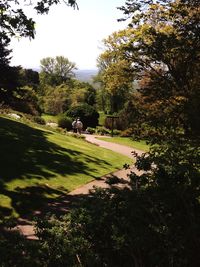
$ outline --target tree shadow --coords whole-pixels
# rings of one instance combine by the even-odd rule
[[[11,199],[12,207],[17,211],[20,216],[37,209],[43,203],[51,202],[53,194],[62,196],[64,189],[56,190],[44,185],[40,185],[39,182],[42,179],[49,179],[53,178],[58,174],[66,177],[71,174],[84,174],[88,175],[92,178],[96,177],[90,174],[96,169],[89,167],[86,163],[89,161],[94,162],[98,165],[109,166],[109,163],[96,157],[91,157],[81,152],[76,151],[63,147],[51,142],[46,138],[53,133],[33,128],[18,122],[3,118],[0,118],[0,183],[0,194],[7,196]],[[20,181],[34,178],[36,185],[23,188],[15,188],[11,190],[6,187],[6,183],[10,182],[16,179]],[[4,208],[0,203],[0,213],[10,214],[11,210]]]

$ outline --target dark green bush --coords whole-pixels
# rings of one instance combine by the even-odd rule
[[[133,129],[131,128],[129,128],[125,130],[120,133],[120,136],[123,137],[131,137],[133,134]]]
[[[117,136],[121,134],[121,131],[116,129],[113,130],[113,135],[116,135]]]
[[[94,134],[96,131],[96,129],[91,127],[87,127],[87,129],[86,129],[89,134]]]
[[[71,118],[64,115],[62,115],[58,117],[58,126],[64,129],[67,129],[68,131],[72,129],[72,120]]]
[[[39,123],[37,124],[45,125],[45,121],[42,117],[38,116],[34,116],[33,118],[34,122]]]
[[[79,117],[83,124],[83,128],[85,129],[88,127],[96,127],[98,124],[99,113],[95,110],[95,108],[87,104],[81,104],[81,105],[70,108],[66,113],[66,115],[73,118],[77,118]]]
[[[107,135],[110,134],[110,131],[104,127],[99,127],[101,126],[97,127],[96,133],[97,132],[99,134],[103,135]]]

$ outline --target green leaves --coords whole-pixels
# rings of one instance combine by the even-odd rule
[[[42,83],[44,83],[48,84],[52,86],[57,85],[59,85],[65,82],[75,76],[74,72],[73,72],[76,68],[76,64],[72,62],[69,61],[69,59],[62,56],[58,56],[54,58],[50,57],[45,58],[40,61],[41,65],[41,73]]]
[[[23,5],[27,5],[27,2],[24,0],[14,1],[16,0],[3,0],[0,4],[0,16],[1,32],[4,36],[4,38],[10,38],[14,36],[34,38],[35,34],[35,31],[34,22],[32,18],[28,18],[23,9]],[[30,1],[29,6],[31,8],[36,10],[39,14],[43,14],[48,13],[49,10],[52,5],[56,5],[62,2],[66,4],[75,8],[78,7],[75,0],[61,1],[63,0],[47,0],[37,1],[33,0],[35,1]]]

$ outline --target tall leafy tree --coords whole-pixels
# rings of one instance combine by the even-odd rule
[[[50,57],[49,57],[42,59],[40,63],[41,63],[41,75],[40,73],[41,81],[44,83],[46,83],[53,86],[54,85],[59,85],[66,82],[70,79],[75,76],[75,75],[73,71],[77,68],[76,67],[75,63],[69,61],[69,59],[62,56],[58,56],[54,58]]]
[[[132,84],[133,78],[130,74],[131,66],[131,62],[126,59],[124,52],[122,48],[127,42],[131,35],[131,30],[127,29],[122,31],[116,32],[109,36],[107,39],[103,40],[104,46],[105,46],[105,50],[97,59],[99,71],[99,77],[102,81],[102,84],[107,92],[110,98],[110,108],[111,112],[118,112],[123,106],[125,101],[128,99],[130,90],[132,88]]]
[[[200,81],[197,74],[200,67],[200,39],[199,35],[200,29],[199,3],[196,1],[160,1],[157,3],[143,1],[136,3],[129,0],[127,6],[123,8],[124,12],[133,15],[133,19],[130,25],[132,29],[132,38],[125,48],[127,57],[132,63],[132,67],[140,83],[140,92],[139,102],[144,114],[143,119],[154,130],[155,136],[159,134],[166,138],[172,134],[172,132],[176,135],[183,135],[192,138],[192,135],[198,136],[200,132],[199,122],[200,106],[200,94],[199,89]]]

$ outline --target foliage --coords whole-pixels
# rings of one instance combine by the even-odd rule
[[[0,82],[0,94],[1,102],[3,102],[5,104],[11,104],[15,97],[14,96],[15,92],[19,90],[18,89],[20,86],[21,85],[19,79],[19,72],[20,68],[18,67],[10,67],[9,65],[5,65],[3,64],[1,65],[0,66],[1,79]]]
[[[132,128],[128,128],[124,130],[123,130],[120,135],[122,137],[131,137],[133,134],[133,129]]]
[[[39,101],[37,93],[31,87],[25,86],[23,87],[22,87],[18,90],[13,92],[13,98],[11,102],[9,104],[15,109],[21,112],[27,113],[33,115],[39,115],[41,112],[41,110],[39,106]]]
[[[46,124],[44,119],[42,117],[38,116],[34,116],[33,118],[34,122],[39,123],[37,124],[45,125]]]
[[[20,67],[13,67],[9,66],[10,57],[9,56],[11,50],[8,50],[7,47],[9,44],[9,39],[4,40],[0,35],[0,72],[1,76],[0,85],[0,95],[1,103],[8,105],[18,110],[33,114],[37,114],[41,111],[38,105],[38,99],[34,90],[37,86],[39,82],[38,77],[38,73],[31,70],[25,70]]]
[[[71,91],[71,97],[70,95],[72,106],[74,106],[78,105],[82,103],[86,103],[89,105],[94,106],[96,102],[96,91],[93,87],[92,85],[87,82],[82,82],[74,79],[74,80],[71,81],[70,85],[69,85],[72,90]]]
[[[87,104],[83,104],[73,107],[71,107],[66,113],[66,115],[73,118],[78,118],[79,116],[83,124],[84,129],[86,129],[88,127],[95,127],[98,125],[98,121],[99,115],[95,108]]]
[[[106,39],[103,42],[105,46],[105,51],[99,56],[98,61],[99,72],[98,77],[110,98],[110,109],[111,113],[119,111],[123,106],[123,105],[129,96],[129,92],[132,87],[132,83],[133,79],[130,73],[131,66],[130,61],[126,60],[121,48],[125,43],[129,37],[130,33],[129,29],[117,32],[116,32],[111,35]]]
[[[41,82],[51,86],[54,86],[59,85],[66,82],[70,79],[75,76],[74,72],[73,72],[76,68],[76,67],[75,63],[69,61],[69,59],[62,56],[57,56],[54,58],[50,57],[44,58],[40,61],[41,67],[41,71],[40,76]]]
[[[96,133],[99,134],[103,135],[110,134],[110,131],[106,128],[103,126],[98,126],[96,129]]]
[[[123,108],[119,113],[119,120],[118,118],[116,127],[119,129],[126,131],[126,129],[131,129],[132,126],[133,128],[135,123],[136,125],[141,119],[143,115],[143,114],[139,106],[138,105],[138,97],[139,99],[138,93],[133,93],[135,94],[130,95],[130,99],[126,102]],[[133,133],[133,129],[130,133],[131,134]]]
[[[86,131],[90,134],[94,134],[96,131],[96,129],[91,127],[87,127]]]
[[[134,6],[135,10],[130,11],[134,18],[131,23],[132,31],[132,40],[126,45],[127,57],[133,62],[132,66],[135,74],[140,83],[139,96],[137,102],[143,115],[140,118],[140,124],[144,121],[158,134],[164,138],[168,138],[172,131],[178,134],[190,135],[191,139],[193,134],[198,135],[199,131],[198,114],[200,113],[199,98],[199,79],[197,74],[200,66],[199,61],[199,14],[199,4],[195,1],[166,1],[155,4],[148,3],[142,10],[142,1],[136,5],[129,5],[125,10],[129,13],[129,7]]]
[[[35,32],[35,27],[34,22],[32,18],[28,18],[23,9],[23,4],[27,6],[26,1],[22,0],[16,1],[12,0],[8,1],[9,0],[3,0],[5,1],[1,1],[0,7],[1,11],[1,37],[5,40],[10,40],[11,37],[16,36],[34,38]],[[38,14],[43,14],[48,13],[49,10],[52,5],[58,4],[62,2],[63,1],[57,0],[50,1],[42,0],[40,1],[32,1],[29,6],[29,8],[31,8],[35,10]],[[75,0],[68,0],[67,3],[71,6],[76,6],[76,4]]]
[[[64,113],[69,107],[71,103],[70,99],[69,98],[70,90],[66,85],[62,84],[62,85],[54,87],[49,86],[45,88],[45,94],[43,98],[43,106],[44,112],[48,114],[55,115],[62,113]]]
[[[67,129],[68,131],[72,129],[72,119],[68,117],[67,117],[64,115],[60,115],[58,118],[58,126],[62,128]]]
[[[40,81],[39,80],[39,74],[38,72],[31,69],[25,69],[21,68],[20,73],[20,77],[22,86],[27,86],[32,87],[36,92],[37,90],[37,89],[39,85]]]

